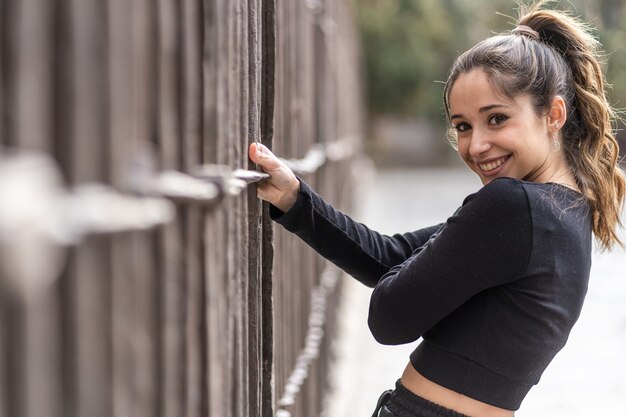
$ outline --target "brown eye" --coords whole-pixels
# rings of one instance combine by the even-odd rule
[[[453,126],[454,129],[458,132],[464,132],[468,131],[471,127],[468,123],[463,122]]]
[[[498,125],[504,123],[507,119],[508,121],[508,117],[502,114],[496,114],[492,116],[491,116],[489,120],[489,124],[494,125]]]

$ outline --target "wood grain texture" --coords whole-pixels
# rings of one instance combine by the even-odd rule
[[[111,402],[112,416],[149,415],[150,403],[154,403],[154,391],[151,402],[145,398],[149,396],[139,383],[141,372],[141,361],[150,361],[152,356],[149,348],[138,349],[138,345],[145,345],[145,333],[141,332],[135,312],[135,307],[140,295],[139,283],[145,275],[141,273],[146,268],[136,268],[135,261],[148,258],[137,249],[140,244],[134,242],[133,235],[113,236],[111,244],[111,375],[112,383]],[[117,188],[123,190],[128,188],[128,165],[133,149],[137,149],[137,139],[133,137],[135,122],[138,114],[135,110],[133,99],[133,64],[133,55],[136,45],[128,40],[133,38],[133,19],[132,6],[121,0],[113,0],[107,3],[107,43],[109,54],[108,66],[110,87],[109,117],[110,135],[108,150],[110,157],[110,181]]]
[[[17,21],[16,39],[19,43],[19,47],[15,49],[13,58],[17,77],[15,87],[16,109],[16,130],[14,134],[18,137],[20,147],[50,152],[51,148],[51,108],[50,103],[52,90],[51,85],[51,58],[50,54],[52,50],[50,43],[52,33],[53,15],[52,11],[53,2],[42,2],[35,0],[25,0],[14,3]]]
[[[358,84],[356,38],[351,19],[353,15],[348,2],[325,0],[315,9],[308,7],[314,2],[277,2],[275,11],[276,25],[274,134],[273,149],[283,156],[300,158],[315,143],[331,143],[343,136],[360,133],[362,119]],[[286,388],[287,379],[304,344],[310,307],[310,295],[312,288],[318,284],[323,265],[320,258],[294,237],[277,228],[275,232],[273,293],[274,297],[274,333],[276,342],[274,360],[277,402]],[[325,394],[328,371],[332,358],[330,347],[331,341],[326,339],[320,349],[320,357],[312,364],[308,377],[295,397],[295,403],[281,407],[295,416],[319,415],[322,410],[322,399]],[[349,195],[351,179],[349,172],[350,161],[326,165],[316,173],[302,178],[339,209],[348,210],[350,206]],[[332,316],[339,294],[335,292],[328,301],[328,316]],[[324,333],[332,336],[333,320],[329,320]]]
[[[8,351],[9,343],[7,339],[8,334],[7,322],[9,319],[7,305],[7,295],[4,288],[0,287],[0,334],[4,336],[0,340],[0,417],[5,417],[9,415],[9,398],[7,390],[9,381],[8,356]],[[0,272],[0,280],[4,280],[7,278]]]
[[[0,0],[0,146],[6,146],[9,135],[8,129],[9,115],[9,110],[8,89],[10,85],[9,78],[9,64],[11,61],[8,54],[10,46],[10,26],[9,21],[10,4],[8,0]],[[3,153],[0,150],[0,155]]]
[[[68,20],[70,24],[69,62],[72,68],[69,109],[71,109],[69,164],[68,170],[71,184],[91,182],[108,182],[108,154],[107,150],[108,126],[107,102],[109,98],[105,28],[106,24],[104,3],[96,0],[74,0],[68,3]],[[111,415],[111,388],[110,369],[111,353],[109,339],[111,301],[110,242],[106,237],[94,237],[87,238],[77,247],[69,269],[70,282],[74,288],[72,300],[67,300],[74,305],[75,351],[77,355],[73,357],[76,386],[74,410],[77,416],[105,417]]]
[[[261,389],[261,416],[273,416],[275,400],[274,381],[275,362],[274,349],[274,315],[273,272],[274,250],[273,239],[274,235],[272,222],[269,217],[269,205],[265,202],[261,208],[261,274],[260,278],[261,292],[261,375],[260,381]],[[264,0],[261,4],[261,30],[262,34],[261,57],[261,80],[260,126],[261,142],[273,148],[274,116],[275,73],[276,6],[274,0]]]
[[[203,164],[220,164],[232,169],[256,169],[246,154],[251,142],[262,142],[284,157],[302,158],[311,147],[360,131],[361,113],[356,70],[356,37],[350,29],[352,13],[344,0],[323,0],[321,10],[310,9],[312,2],[263,0],[109,0],[52,0],[43,5],[33,0],[0,0],[0,144],[43,151],[59,166],[70,190],[85,183],[101,183],[138,198],[144,193],[137,185],[167,169],[190,174]],[[87,236],[67,251],[67,265],[41,298],[25,301],[0,288],[0,417],[169,416],[273,417],[288,379],[305,344],[313,290],[319,283],[324,262],[304,244],[274,225],[254,186],[210,209],[188,202],[176,202],[176,220],[153,230]],[[285,407],[296,417],[320,415],[331,358],[330,341],[325,341],[293,403]],[[325,165],[320,171],[303,178],[339,208],[348,208],[350,160]],[[336,307],[338,294],[332,294],[328,308]],[[332,20],[341,30],[326,30]]]

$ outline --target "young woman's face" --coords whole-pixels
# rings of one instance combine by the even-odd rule
[[[505,97],[493,89],[485,72],[479,68],[460,75],[449,93],[450,121],[456,132],[459,154],[464,161],[480,178],[484,185],[499,177],[509,177],[528,181],[541,182],[546,175],[550,164],[550,146],[551,140],[546,117],[538,116],[531,103],[529,95],[522,95],[512,100]]]

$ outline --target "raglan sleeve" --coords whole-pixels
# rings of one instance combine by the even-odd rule
[[[289,231],[295,234],[321,255],[367,286],[374,287],[383,275],[396,265],[401,263],[424,245],[443,226],[441,224],[401,234],[387,235],[381,234],[354,220],[349,216],[332,207],[305,182],[300,179],[300,188],[294,206],[285,213],[270,204],[270,217]]]
[[[529,261],[532,244],[532,220],[527,196],[522,184],[515,180],[504,178],[492,181],[476,193],[467,197],[462,206],[446,223],[436,236],[429,240],[421,250],[413,254],[402,263],[390,269],[380,280],[371,296],[368,321],[371,332],[377,341],[384,344],[401,344],[415,341],[434,325],[475,295],[484,290],[513,281],[524,272]]]

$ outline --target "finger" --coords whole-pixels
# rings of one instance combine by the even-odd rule
[[[249,150],[249,155],[251,160],[255,163],[259,165],[266,171],[275,171],[283,167],[283,163],[264,145],[259,143],[251,143]]]
[[[257,197],[265,201],[274,202],[278,200],[280,196],[280,191],[270,183],[260,183],[257,187]]]
[[[258,158],[257,154],[258,150],[257,144],[258,143],[254,142],[250,144],[249,149],[249,157],[254,163],[258,163]]]

